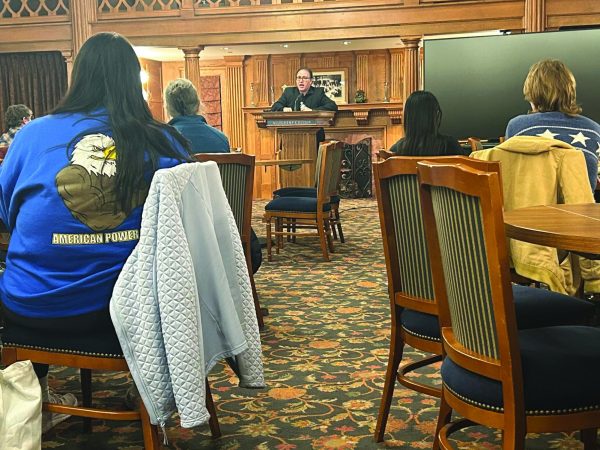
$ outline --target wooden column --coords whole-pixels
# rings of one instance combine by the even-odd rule
[[[231,130],[229,137],[231,147],[242,147],[244,150],[244,114],[242,108],[244,105],[244,91],[243,66],[244,56],[227,56],[224,58],[226,65],[226,79],[228,88],[226,94],[228,99]]]
[[[73,59],[72,52],[70,51],[63,51],[61,52],[66,64],[67,74],[67,84],[70,85],[71,79],[71,75],[73,67]]]
[[[546,30],[546,23],[545,0],[525,0],[525,9],[523,23],[524,21],[523,27],[526,32],[541,32]]]
[[[408,37],[402,37],[401,39],[404,45],[405,54],[404,55],[403,80],[403,98],[404,100],[413,92],[419,89],[419,44],[421,40],[421,37],[412,36]]]
[[[181,50],[183,51],[185,60],[185,77],[190,80],[198,91],[200,87],[200,52],[205,48],[202,46],[192,48],[182,48]]]
[[[92,24],[96,22],[97,16],[97,4],[96,0],[80,0],[70,2],[70,3],[72,38],[72,52],[71,57],[74,58],[83,44],[92,34]]]
[[[403,101],[403,63],[404,49],[396,49],[390,49],[391,61],[390,68],[389,93],[391,102],[399,102]]]
[[[253,85],[252,83],[253,92],[251,92],[251,102],[253,99],[253,106],[268,106],[271,104],[269,98],[269,66],[268,55],[257,55],[253,57]]]
[[[367,99],[371,99],[371,93],[369,92],[369,51],[355,51],[356,57],[356,86],[357,90],[363,90]]]

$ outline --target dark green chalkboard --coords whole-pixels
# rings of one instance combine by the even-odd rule
[[[424,88],[436,94],[443,111],[442,132],[460,138],[472,136],[484,138],[496,138],[505,134],[505,128],[509,119],[517,115],[527,113],[530,105],[524,101],[522,91],[524,81],[530,66],[541,59],[552,58],[560,59],[573,71],[577,82],[577,101],[583,108],[583,114],[600,123],[600,29],[570,31],[429,40],[424,42]]]

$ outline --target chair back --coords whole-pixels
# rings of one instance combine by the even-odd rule
[[[480,139],[475,137],[468,137],[467,141],[471,147],[472,152],[484,149],[483,145]]]
[[[437,315],[437,308],[433,286],[430,261],[423,221],[419,192],[419,185],[417,177],[417,163],[421,161],[431,161],[453,163],[460,163],[486,170],[499,172],[499,164],[495,162],[485,162],[461,156],[439,157],[414,157],[394,156],[374,165],[374,173],[380,220],[388,278],[388,286],[391,303],[425,313]]]
[[[200,162],[215,161],[219,168],[221,176],[223,187],[231,208],[243,243],[245,247],[250,244],[250,234],[252,207],[252,201],[255,165],[255,156],[235,152],[237,153],[200,153],[193,155],[194,159]]]
[[[321,161],[316,164],[320,166],[317,188],[317,200],[320,205],[330,202],[330,197],[336,195],[338,191],[340,179],[340,174],[343,152],[343,143],[339,141],[323,141],[319,147],[319,154]],[[317,212],[322,211],[322,206],[318,207]]]
[[[468,370],[502,382],[505,403],[522,404],[522,374],[517,338],[516,320],[511,287],[502,208],[502,195],[498,173],[480,171],[461,164],[444,164],[425,161],[417,164],[421,187],[420,191],[427,238],[431,257],[435,296],[438,302],[440,326],[442,330],[443,350],[454,363]]]
[[[379,161],[385,160],[391,157],[395,156],[397,155],[393,152],[384,148],[383,148],[378,151],[378,155]]]

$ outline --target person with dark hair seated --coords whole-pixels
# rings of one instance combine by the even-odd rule
[[[154,119],[143,97],[139,76],[140,64],[131,44],[121,34],[100,32],[84,42],[75,60],[69,90],[58,106],[48,115],[34,121],[16,135],[0,173],[0,218],[11,234],[4,273],[0,280],[0,296],[5,323],[3,341],[38,347],[120,355],[121,350],[109,313],[108,306],[117,277],[139,239],[142,209],[154,171],[189,161],[187,141],[172,128]],[[71,394],[58,396],[49,391],[47,381],[48,365],[33,364],[42,388],[42,401],[76,405],[76,398]],[[69,416],[44,412],[42,420],[44,432]]]
[[[169,83],[165,91],[165,99],[167,111],[172,118],[168,123],[179,131],[184,137],[190,141],[192,153],[230,153],[230,145],[227,136],[219,130],[207,124],[206,120],[203,116],[198,114],[200,107],[200,100],[196,89],[192,83],[186,79],[175,79]]]
[[[468,152],[463,149],[455,138],[438,133],[442,118],[442,111],[437,99],[430,91],[415,91],[407,98],[404,109],[404,123],[405,137],[401,139],[391,146],[390,151],[401,156],[435,156],[468,155]]]

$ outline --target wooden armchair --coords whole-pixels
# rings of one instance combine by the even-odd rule
[[[578,326],[545,327],[519,330],[510,279],[502,210],[502,197],[498,174],[473,169],[461,164],[452,165],[421,162],[419,166],[420,191],[431,260],[435,294],[438,304],[444,359],[441,370],[443,389],[434,448],[450,449],[449,435],[457,430],[475,423],[503,429],[503,449],[524,449],[526,432],[549,432],[583,430],[582,438],[586,450],[596,448],[596,430],[600,423],[600,393],[597,382],[600,372],[600,329]],[[466,419],[458,422],[450,422],[453,410]]]
[[[276,250],[278,254],[283,236],[319,236],[323,257],[329,262],[329,253],[334,251],[331,233],[331,226],[330,213],[332,209],[331,198],[337,194],[343,147],[343,143],[336,141],[327,141],[320,144],[322,162],[318,180],[317,193],[316,197],[292,196],[287,196],[275,198],[266,205],[264,219],[266,226],[268,260],[272,261],[271,238],[273,234],[277,241]],[[306,228],[317,229],[316,233],[301,233],[297,231]],[[295,224],[288,229],[284,231],[283,222]],[[275,231],[272,231],[272,222],[275,222]]]
[[[375,433],[375,440],[379,442],[383,440],[396,380],[401,384],[416,391],[437,397],[441,397],[441,389],[436,386],[416,382],[409,372],[441,360],[441,344],[438,320],[438,310],[431,271],[433,262],[430,262],[421,209],[417,176],[418,162],[423,161],[460,164],[498,174],[499,163],[476,160],[462,156],[444,157],[407,157],[395,156],[374,165],[374,173],[386,264],[391,311],[391,336],[387,370]],[[519,317],[519,329],[551,325],[582,323],[590,316],[592,307],[584,301],[547,291],[514,285],[513,289]],[[435,355],[400,366],[405,344]]]
[[[268,310],[261,308],[258,294],[256,289],[251,261],[251,228],[252,206],[255,160],[254,156],[236,152],[215,154],[200,153],[193,155],[198,162],[215,161],[218,165],[224,190],[234,215],[245,253],[259,328],[264,329],[263,315],[268,314]]]

